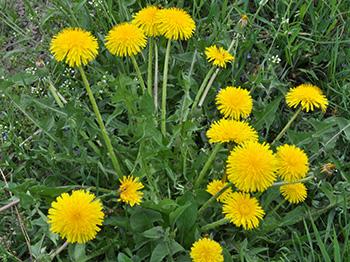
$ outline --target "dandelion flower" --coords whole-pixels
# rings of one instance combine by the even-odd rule
[[[286,145],[278,146],[276,155],[277,163],[277,174],[284,180],[290,182],[294,182],[306,177],[309,169],[309,165],[308,158],[304,151],[296,146],[292,145],[284,144]]]
[[[210,143],[223,143],[232,141],[238,144],[251,140],[257,141],[258,137],[256,130],[249,125],[248,123],[235,120],[227,119],[221,119],[213,123],[212,123],[209,129],[206,133]]]
[[[304,184],[302,183],[296,183],[292,184],[283,185],[280,187],[280,191],[283,197],[289,202],[293,204],[296,204],[302,202],[306,199],[307,195],[307,190]]]
[[[156,18],[158,22],[158,31],[168,39],[173,40],[188,40],[193,34],[196,26],[194,21],[187,12],[182,9],[178,8],[168,8],[160,10],[157,14]]]
[[[207,185],[207,192],[214,196],[216,194],[222,189],[229,184],[220,180],[215,179]],[[231,193],[233,193],[231,188],[226,189],[217,199],[220,202],[224,201]]]
[[[261,144],[255,141],[249,141],[235,147],[230,154],[227,161],[227,170],[228,178],[240,191],[249,192],[253,192],[257,191],[262,192],[272,185],[276,179],[276,160],[274,155],[268,144]]]
[[[144,187],[141,182],[138,181],[138,177],[135,178],[131,176],[124,176],[119,180],[121,184],[119,189],[120,191],[120,196],[119,201],[125,202],[131,206],[138,205],[140,204],[142,199],[143,193],[143,192],[138,191]]]
[[[215,241],[208,238],[203,238],[198,240],[192,245],[190,255],[191,257],[193,262],[223,262],[224,258],[222,252],[222,248],[219,243]]]
[[[247,90],[238,87],[229,86],[219,92],[216,97],[216,104],[219,111],[223,114],[225,118],[233,118],[238,120],[241,118],[245,118],[249,116],[252,110],[253,102],[252,98]]]
[[[286,101],[289,107],[294,108],[295,108],[300,104],[302,109],[306,111],[307,112],[312,111],[316,108],[320,108],[322,111],[326,111],[327,106],[328,104],[328,100],[319,87],[309,84],[302,84],[298,86],[289,90],[289,91],[286,95]]]
[[[133,20],[132,23],[136,25],[143,30],[146,36],[153,37],[157,36],[160,34],[158,29],[156,15],[159,10],[158,7],[154,6],[149,6],[147,7],[142,9],[135,15]]]
[[[79,67],[87,64],[95,59],[98,53],[98,44],[96,39],[91,33],[80,28],[66,28],[53,37],[50,44],[50,50],[54,57],[58,62],[63,61],[71,67]]]
[[[226,199],[223,206],[223,213],[225,214],[225,218],[229,219],[230,221],[238,227],[242,226],[245,230],[249,230],[258,227],[260,221],[263,217],[265,213],[259,204],[255,197],[250,197],[250,195],[245,193],[236,192],[232,194],[231,193],[231,197]]]
[[[56,201],[52,202],[51,207],[48,211],[48,222],[50,225],[50,229],[53,233],[57,233],[69,243],[84,243],[95,238],[96,234],[101,229],[97,226],[101,226],[104,218],[104,214],[102,211],[103,207],[99,199],[95,199],[95,194],[82,190],[72,191],[72,194],[64,193],[57,197]]]
[[[209,62],[213,62],[213,65],[224,68],[226,68],[226,64],[234,60],[234,56],[233,56],[226,50],[222,47],[219,47],[219,48],[215,45],[208,47],[205,50],[205,54]]]
[[[123,23],[115,26],[109,31],[105,39],[106,41],[105,45],[111,54],[122,57],[129,56],[133,56],[139,53],[146,46],[147,42],[146,37],[142,29],[141,29],[134,24],[128,23]]]

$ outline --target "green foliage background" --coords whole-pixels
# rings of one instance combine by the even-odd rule
[[[12,1],[0,0],[0,135],[0,167],[10,186],[0,179],[0,207],[11,200],[10,192],[21,201],[18,207],[30,245],[30,253],[14,211],[9,209],[0,214],[0,261],[29,261],[30,257],[38,261],[48,261],[50,252],[64,243],[48,231],[46,215],[50,203],[61,193],[80,186],[89,187],[103,200],[108,216],[97,239],[85,245],[71,245],[56,258],[60,261],[189,261],[188,251],[192,243],[202,234],[199,227],[222,218],[219,204],[214,204],[202,216],[197,216],[198,209],[210,196],[203,190],[193,191],[193,182],[212,150],[204,134],[212,121],[220,118],[213,101],[217,90],[228,85],[239,85],[251,90],[255,101],[251,122],[263,140],[271,142],[293,113],[284,103],[284,95],[289,88],[304,82],[310,82],[322,88],[331,102],[325,116],[320,112],[301,114],[281,142],[293,143],[303,148],[309,155],[313,173],[318,177],[308,185],[308,197],[305,203],[297,206],[282,203],[277,188],[261,196],[261,201],[267,214],[258,230],[244,231],[229,224],[207,233],[224,246],[226,261],[348,261],[350,257],[349,239],[350,155],[349,145],[350,137],[350,65],[350,2],[333,0],[221,1],[152,1],[152,4],[183,7],[190,12],[197,24],[195,35],[187,42],[177,42],[172,46],[168,93],[168,138],[162,138],[159,126],[159,116],[155,115],[152,98],[139,95],[134,71],[130,60],[112,57],[103,46],[104,36],[114,24],[131,19],[133,13],[145,6],[149,1],[114,1],[110,0],[76,1],[61,0],[45,1]],[[66,26],[79,26],[91,31],[98,38],[100,46],[98,59],[87,67],[88,76],[109,132],[125,173],[140,177],[146,186],[144,201],[140,207],[132,208],[120,204],[107,189],[117,190],[118,182],[115,178],[79,74],[60,63],[55,62],[48,51],[51,37]],[[221,44],[227,48],[232,39],[236,25],[242,14],[249,14],[249,23],[236,51],[236,62],[220,72],[202,110],[190,114],[189,109],[200,84],[210,67],[203,55],[204,48],[212,44]],[[227,150],[221,150],[210,171],[210,178],[222,177]],[[49,79],[68,102],[61,109],[48,91]],[[320,167],[329,162],[335,163],[338,171],[329,176],[320,173]],[[165,39],[158,40],[160,69],[164,65]],[[137,59],[142,71],[146,77],[147,48]],[[276,54],[281,60],[280,64],[272,61]]]

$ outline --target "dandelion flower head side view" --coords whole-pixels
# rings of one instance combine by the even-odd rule
[[[223,207],[223,214],[225,214],[225,218],[229,219],[230,221],[238,227],[242,226],[246,230],[257,228],[265,213],[261,207],[258,201],[255,197],[250,197],[250,195],[245,193],[238,192],[234,192],[229,198],[225,199]]]
[[[308,158],[305,152],[301,149],[293,145],[284,144],[286,145],[278,146],[276,155],[277,163],[277,174],[284,180],[290,182],[294,182],[306,177],[309,170],[309,163]]]
[[[58,62],[64,61],[66,63],[71,67],[79,67],[87,64],[95,59],[98,53],[98,44],[97,40],[91,33],[80,28],[66,28],[53,37],[50,44],[50,50],[54,57]]]
[[[202,238],[193,243],[193,244],[191,248],[190,255],[191,258],[193,262],[223,262],[224,258],[222,252],[223,252],[222,248],[219,243],[211,239],[207,238]]]
[[[111,54],[115,55],[120,57],[133,56],[141,52],[141,50],[147,45],[147,40],[143,30],[138,27],[134,24],[130,23],[122,23],[115,26],[110,30],[105,38],[105,45]]]
[[[160,10],[158,7],[154,6],[149,6],[147,7],[142,9],[134,15],[134,17],[132,21],[132,23],[136,25],[143,30],[146,36],[150,37],[154,37],[160,35],[160,33],[158,29],[158,21],[156,16],[159,10]]]
[[[302,183],[296,183],[292,184],[283,185],[280,187],[280,191],[283,197],[289,202],[293,204],[297,204],[301,202],[305,201],[305,200],[307,196],[307,190],[306,186]]]
[[[56,201],[52,202],[51,207],[48,211],[48,222],[50,226],[50,230],[54,233],[58,233],[62,238],[67,240],[68,243],[84,243],[95,238],[98,231],[100,231],[99,225],[101,226],[104,218],[104,214],[102,210],[103,207],[99,199],[95,199],[95,194],[82,190],[75,190],[70,196],[67,192],[57,197]]]
[[[253,100],[248,90],[237,87],[229,86],[221,90],[220,90],[216,97],[216,104],[218,109],[222,115],[226,118],[232,118],[238,120],[241,118],[247,118],[251,113],[253,105]]]
[[[140,190],[144,187],[142,183],[140,182],[138,177],[126,176],[124,176],[119,180],[121,184],[119,188],[120,198],[117,200],[123,202],[130,205],[131,206],[138,205],[142,202],[143,192],[139,191]]]
[[[261,144],[256,141],[249,141],[233,148],[227,160],[227,172],[228,178],[240,191],[247,192],[257,192],[255,191],[263,192],[275,182],[276,178],[276,159],[268,144]]]
[[[305,112],[313,111],[317,108],[321,109],[324,113],[326,111],[328,104],[328,100],[326,96],[325,96],[320,88],[314,85],[310,84],[302,84],[294,88],[291,88],[286,95],[286,102],[289,107],[294,108],[298,107],[300,105],[302,110],[307,111]]]
[[[158,29],[161,35],[164,35],[167,39],[174,40],[187,40],[192,37],[193,34],[196,27],[194,20],[191,17],[185,10],[178,8],[170,8],[162,9],[157,13],[156,18],[158,22]]]
[[[230,119],[221,119],[212,123],[206,134],[209,139],[209,143],[223,143],[232,141],[238,144],[251,140],[256,141],[258,140],[258,136],[257,131],[248,124],[248,123]]]
[[[215,45],[208,47],[205,50],[205,54],[208,61],[213,63],[214,66],[217,66],[222,68],[226,68],[227,63],[234,61],[234,56],[233,56],[226,50],[222,47],[218,47]]]

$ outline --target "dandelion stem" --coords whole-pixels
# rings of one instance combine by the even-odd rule
[[[212,75],[215,69],[215,67],[211,67],[211,68],[206,75],[197,93],[193,103],[192,106],[192,110],[193,110],[197,107],[198,103],[199,100],[209,80],[209,79]]]
[[[272,184],[273,187],[278,186],[288,185],[290,184],[301,183],[306,182],[315,178],[315,176],[313,175],[311,175],[307,177],[299,180],[298,181],[290,182],[283,181],[274,183],[275,184]]]
[[[19,199],[14,199],[14,200],[7,204],[1,207],[0,208],[0,212],[2,212],[9,208],[10,208],[18,204],[20,201]]]
[[[165,58],[164,65],[163,77],[162,90],[162,98],[161,117],[161,131],[164,137],[165,135],[166,137],[166,107],[167,89],[168,69],[169,59],[170,55],[171,41],[169,38],[167,45]]]
[[[277,211],[286,201],[284,198],[280,203],[273,208],[270,213],[271,215],[275,215],[273,214],[277,212]]]
[[[279,141],[279,140],[285,133],[288,129],[292,123],[294,121],[301,111],[301,107],[299,107],[299,108],[294,114],[285,126],[281,131],[276,137],[271,144],[272,146],[275,142]]]
[[[211,153],[205,164],[200,173],[196,181],[195,182],[194,187],[197,188],[199,187],[208,170],[215,158],[215,157],[222,147],[222,144],[218,143],[217,143]]]
[[[52,260],[60,253],[68,246],[68,242],[66,240],[66,243],[65,241],[63,245],[62,245],[50,255],[50,257]]]
[[[57,90],[53,84],[50,80],[46,81],[48,82],[48,88],[55,100],[59,107],[62,108],[64,107],[64,105],[58,94],[57,95]]]
[[[153,92],[154,96],[154,101],[155,111],[157,111],[158,107],[158,48],[157,43],[158,42],[154,41],[154,45],[155,59],[154,78],[154,88]]]
[[[99,110],[95,99],[92,91],[83,68],[82,67],[78,67],[79,70],[81,75],[92,106],[98,123],[105,143],[114,169],[119,179],[120,177],[121,179],[122,174],[120,166],[117,158],[113,149],[113,147],[104,124],[103,121],[101,114]]]
[[[149,95],[152,96],[152,74],[153,56],[153,39],[151,36],[149,42],[148,62],[148,66],[147,83],[147,87]]]
[[[217,75],[220,70],[218,67],[212,75],[203,93],[199,103],[198,106],[198,107],[202,107],[202,106],[207,95]]]
[[[132,56],[130,57],[136,72],[142,91],[142,93],[143,95],[146,88],[140,69],[134,56]]]
[[[207,231],[215,228],[222,225],[229,223],[229,220],[225,218],[223,218],[219,220],[212,223],[208,224],[204,226],[200,229],[202,232],[205,231]]]
[[[209,205],[219,197],[228,189],[232,186],[232,184],[230,181],[228,184],[224,186],[221,190],[214,195],[209,198],[202,206],[198,211],[198,213],[196,214],[200,215],[205,209],[209,207]]]

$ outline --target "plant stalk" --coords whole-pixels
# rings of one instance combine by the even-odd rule
[[[216,77],[220,70],[218,67],[212,75],[203,93],[199,103],[198,102],[198,107],[202,107],[202,106],[207,95]]]
[[[315,175],[311,175],[307,177],[299,180],[298,181],[290,182],[283,181],[279,182],[275,182],[273,185],[272,183],[272,187],[287,185],[291,184],[302,183],[306,182],[315,178]]]
[[[95,99],[93,93],[91,89],[84,70],[82,67],[78,67],[79,70],[81,75],[92,106],[98,123],[105,143],[114,169],[116,173],[118,178],[122,178],[122,172],[117,158],[113,149],[113,147],[104,124],[103,121],[101,114],[99,110]]]
[[[142,91],[142,93],[143,95],[146,89],[146,87],[143,79],[142,76],[140,69],[134,56],[132,56],[130,57],[136,72]]]
[[[215,69],[215,67],[211,67],[211,68],[206,75],[197,93],[193,103],[192,106],[192,111],[197,107],[198,103],[199,100],[209,80],[209,79],[212,75]]]
[[[299,114],[301,111],[301,107],[299,107],[299,108],[294,114],[285,126],[281,131],[276,137],[271,144],[272,146],[275,142],[279,141],[279,140],[285,133],[288,129]]]
[[[205,231],[207,231],[215,228],[222,225],[229,223],[229,220],[225,218],[223,218],[219,220],[212,223],[208,224],[204,226],[200,229],[202,232]]]
[[[220,196],[228,189],[232,186],[232,184],[230,181],[228,184],[224,186],[221,190],[214,195],[209,198],[202,206],[198,211],[198,216],[207,208],[208,208],[210,204],[214,201]]]
[[[222,144],[218,143],[217,143],[211,153],[205,164],[200,173],[196,181],[195,182],[194,187],[197,188],[199,187],[208,170],[215,158],[215,157],[219,151],[222,147]]]
[[[155,60],[154,77],[154,88],[153,92],[154,96],[154,101],[155,111],[159,110],[158,109],[158,48],[157,43],[155,40],[154,45]]]
[[[154,38],[150,37],[149,44],[148,60],[147,85],[147,89],[150,96],[152,96],[152,74],[153,56],[153,39]]]
[[[166,108],[167,88],[168,71],[170,52],[171,45],[171,41],[169,38],[167,45],[165,58],[164,65],[163,77],[162,90],[162,98],[161,117],[161,131],[164,137],[166,136]]]

